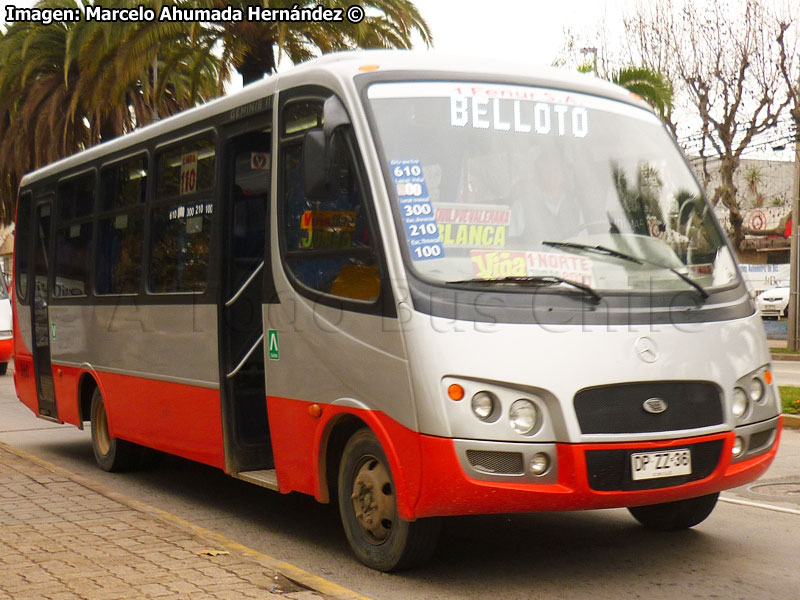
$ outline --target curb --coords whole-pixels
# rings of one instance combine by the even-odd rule
[[[182,518],[122,494],[18,448],[0,442],[0,447],[24,459],[35,463],[82,486],[107,498],[152,518],[182,529],[197,537],[202,538],[214,545],[221,545],[228,549],[247,555],[262,565],[295,582],[332,600],[371,600],[371,599],[318,576],[312,574],[294,565],[285,562],[238,543],[224,536],[194,524]]]
[[[794,362],[800,361],[800,354],[771,353],[771,359],[774,361],[796,361]]]
[[[800,415],[795,415],[783,413],[783,425],[785,428],[800,429]]]

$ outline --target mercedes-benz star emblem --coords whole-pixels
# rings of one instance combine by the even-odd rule
[[[638,357],[643,361],[647,363],[654,363],[658,358],[658,348],[654,340],[648,337],[639,337],[635,343],[635,350]]]
[[[666,411],[668,406],[665,400],[657,397],[646,399],[643,404],[643,409],[647,412],[653,414],[660,414]]]

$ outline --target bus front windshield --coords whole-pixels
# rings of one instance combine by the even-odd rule
[[[435,283],[470,285],[533,282],[578,283],[596,290],[641,291],[698,290],[706,297],[709,290],[737,281],[735,263],[694,178],[660,121],[649,111],[614,100],[572,92],[512,85],[446,82],[373,83],[367,93],[390,181],[397,218],[402,225],[409,263],[417,274]]]

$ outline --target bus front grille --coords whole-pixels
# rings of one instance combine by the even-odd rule
[[[610,434],[676,431],[706,427],[724,423],[722,398],[717,387],[711,383],[691,381],[675,382],[656,381],[621,384],[588,388],[579,391],[574,398],[574,407],[582,434]],[[660,401],[661,412],[656,413],[648,411],[644,404],[649,400]]]

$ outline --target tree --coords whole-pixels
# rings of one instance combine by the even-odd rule
[[[431,45],[431,32],[410,0],[371,0],[360,4],[366,15],[361,22],[242,21],[221,23],[164,21],[134,22],[109,22],[87,21],[51,24],[15,23],[0,38],[0,220],[8,222],[13,216],[16,186],[24,173],[57,159],[189,107],[220,94],[232,66],[241,73],[246,84],[276,70],[279,54],[284,53],[295,63],[321,53],[350,48],[410,48],[412,34],[416,32],[425,44]],[[116,0],[114,8],[143,6],[154,9],[157,17],[162,7],[172,5],[183,9],[239,7],[247,17],[247,9],[254,1],[202,0]],[[317,7],[317,1],[262,0],[261,5],[273,9],[305,9]],[[73,8],[100,3],[95,0],[39,0],[37,8]],[[346,11],[351,3],[340,0],[327,1],[324,7]]]
[[[242,76],[245,85],[276,71],[278,58],[283,51],[294,64],[315,57],[317,51],[322,53],[355,48],[412,48],[412,35],[415,31],[428,47],[432,42],[431,32],[411,0],[367,0],[358,4],[367,14],[360,23],[352,23],[346,18],[341,22],[247,21],[249,20],[208,24],[209,35],[216,37],[222,44],[222,61],[232,65]],[[312,9],[320,3],[316,0],[263,0],[257,3],[250,0],[205,0],[189,3],[195,7],[220,8],[231,6],[243,10],[246,18],[248,6],[258,4],[271,9]],[[343,15],[353,3],[349,0],[331,0],[323,4],[326,8],[343,10]]]
[[[628,66],[612,72],[610,79],[614,83],[619,85],[636,94],[648,102],[666,123],[670,123],[673,104],[673,85],[665,75],[646,66],[636,67]]]
[[[637,95],[651,105],[676,138],[676,127],[672,118],[672,111],[674,100],[673,84],[669,76],[654,66],[644,64],[637,66],[629,64],[620,68],[613,68],[614,60],[604,53],[598,54],[601,50],[596,47],[588,47],[580,44],[571,30],[566,31],[567,40],[563,53],[567,56],[571,55],[571,60],[562,56],[552,64],[562,67],[575,60],[577,56],[576,49],[585,58],[585,54],[592,54],[592,62],[580,62],[576,68],[583,73],[594,72],[597,76],[615,83]],[[604,29],[598,32],[598,38],[606,39]]]
[[[743,0],[740,11],[732,11],[729,4],[718,2],[706,4],[658,0],[639,5],[634,15],[626,20],[626,30],[632,31],[630,51],[642,63],[667,74],[692,106],[700,120],[700,152],[705,186],[711,181],[708,158],[718,158],[720,182],[711,195],[712,204],[722,203],[729,212],[734,246],[739,247],[744,237],[742,200],[734,183],[741,156],[755,136],[775,126],[780,115],[789,100],[782,92],[780,68],[773,58],[772,48],[779,34],[775,21],[768,16],[763,0]]]
[[[763,173],[760,167],[756,166],[750,166],[745,170],[744,177],[748,185],[748,189],[752,195],[753,199],[753,205],[756,207],[762,207],[764,199],[764,194],[759,191],[759,187],[763,181]]]
[[[224,68],[209,49],[190,37],[191,29],[184,24],[173,26],[157,23],[106,23],[94,21],[82,21],[77,23],[54,23],[50,25],[22,22],[14,23],[0,39],[0,208],[0,220],[7,222],[13,218],[16,188],[24,173],[99,142],[104,141],[152,121],[155,116],[172,114],[218,94],[222,90],[219,84]],[[81,5],[74,0],[45,0],[36,5],[41,8],[74,8]],[[124,0],[119,5],[162,5],[159,1],[131,2]]]

